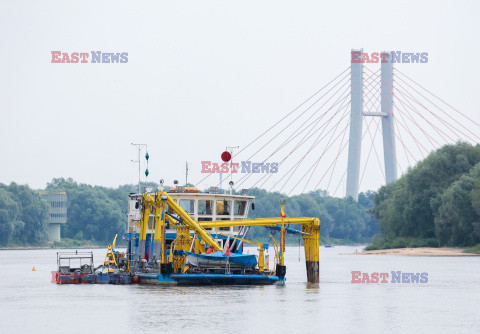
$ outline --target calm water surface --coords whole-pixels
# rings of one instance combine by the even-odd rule
[[[370,256],[344,255],[354,252],[357,247],[321,248],[320,285],[307,284],[303,253],[299,262],[299,248],[287,248],[287,282],[285,286],[232,287],[171,287],[92,285],[52,285],[50,271],[56,269],[56,250],[0,251],[0,333],[78,333],[83,332],[108,333],[151,333],[155,332],[214,333],[260,332],[273,333],[378,333],[387,331],[391,333],[419,332],[424,333],[480,333],[480,257],[446,257]],[[406,272],[428,272],[429,282],[425,284],[351,284],[351,270],[366,272],[387,272],[400,270]],[[94,250],[95,265],[102,263],[105,250]],[[35,273],[31,271],[33,265],[38,269]]]

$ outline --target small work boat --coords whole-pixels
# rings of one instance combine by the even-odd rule
[[[74,252],[57,252],[57,271],[52,271],[52,281],[58,284],[67,284],[90,283],[95,283],[95,277],[93,263],[93,252],[80,252],[76,251]]]
[[[122,261],[124,254],[114,251],[116,236],[113,245],[109,245],[104,263],[96,268],[94,268],[93,256],[93,252],[80,252],[77,250],[74,252],[57,252],[57,271],[52,271],[52,282],[59,284],[79,284],[84,283],[95,284],[132,284],[131,276],[126,271],[125,261]]]

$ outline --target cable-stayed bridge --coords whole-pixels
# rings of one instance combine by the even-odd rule
[[[363,50],[352,50],[351,64],[287,114],[277,120],[263,132],[232,154],[233,162],[254,162],[262,164],[278,163],[278,172],[263,172],[260,167],[257,173],[238,173],[223,174],[223,181],[218,181],[217,187],[232,181],[236,190],[257,187],[290,195],[321,190],[333,196],[351,196],[356,199],[367,178],[380,178],[383,184],[394,181],[430,153],[446,144],[453,144],[461,140],[475,145],[480,142],[480,124],[433,93],[404,72],[399,70],[388,56],[382,57],[383,62],[368,64],[358,60],[358,54],[363,55]],[[203,187],[217,183],[216,173],[208,173],[195,185]]]

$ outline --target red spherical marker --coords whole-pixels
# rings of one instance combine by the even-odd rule
[[[227,151],[224,151],[221,155],[221,159],[225,162],[229,162],[231,159],[231,153]]]

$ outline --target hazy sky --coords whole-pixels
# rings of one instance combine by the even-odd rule
[[[428,64],[399,64],[399,68],[476,121],[480,122],[477,98],[480,90],[480,68],[477,58],[480,53],[480,2],[475,1],[208,1],[0,1],[0,144],[0,183],[13,181],[39,188],[55,177],[71,177],[80,182],[109,186],[137,182],[137,166],[130,161],[138,154],[131,142],[148,143],[150,157],[149,180],[157,182],[161,177],[170,185],[174,179],[184,180],[184,163],[190,162],[190,181],[200,180],[201,160],[220,161],[219,156],[226,146],[244,146],[332,78],[349,66],[351,49],[363,47],[365,51],[400,50],[406,52],[429,52]],[[128,64],[51,64],[51,50],[67,52],[128,52]],[[376,189],[383,181],[379,170],[372,167],[366,174],[361,190]],[[346,157],[339,160],[339,171],[346,165]],[[216,175],[211,183],[219,181]]]

